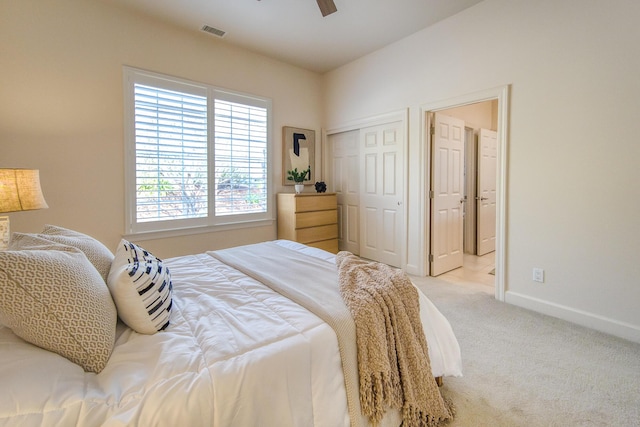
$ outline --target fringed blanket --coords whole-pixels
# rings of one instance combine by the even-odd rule
[[[355,321],[358,352],[359,387],[362,413],[371,419],[374,424],[381,420],[388,408],[395,408],[402,411],[403,426],[436,426],[442,421],[452,418],[452,408],[450,402],[445,402],[431,373],[427,344],[420,319],[417,291],[404,271],[380,263],[363,260],[348,252],[339,252],[336,258],[340,291]]]

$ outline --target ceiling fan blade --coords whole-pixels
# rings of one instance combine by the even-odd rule
[[[325,17],[337,11],[337,9],[333,0],[317,0],[317,3],[319,7],[323,17]]]

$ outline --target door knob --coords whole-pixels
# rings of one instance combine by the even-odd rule
[[[476,200],[482,201],[487,200],[489,199],[485,197],[476,197]]]

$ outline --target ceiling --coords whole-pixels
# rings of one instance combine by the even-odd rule
[[[478,3],[483,0],[335,0],[338,11],[323,18],[315,0],[106,0],[112,4],[117,4],[212,38],[218,37],[200,31],[204,24],[226,32],[220,40],[320,73],[326,72],[392,43]]]

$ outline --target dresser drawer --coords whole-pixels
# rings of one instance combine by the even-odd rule
[[[338,252],[338,240],[336,239],[330,239],[332,240],[327,240],[307,243],[307,245],[313,247],[325,250],[334,254]]]
[[[326,210],[337,209],[337,198],[335,194],[330,194],[326,195],[317,195],[301,196],[295,197],[295,212],[319,211]]]
[[[336,210],[327,210],[323,211],[317,211],[297,213],[295,215],[296,227],[297,229],[317,226],[324,225],[335,224],[337,220],[337,215]]]
[[[312,242],[337,238],[338,236],[338,229],[337,224],[333,224],[329,225],[320,226],[316,227],[306,228],[296,230],[296,241],[306,244]]]

